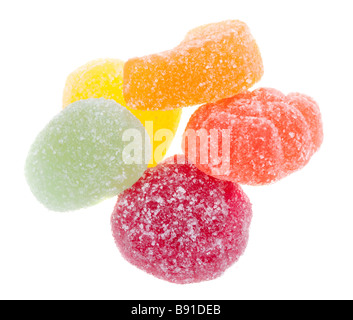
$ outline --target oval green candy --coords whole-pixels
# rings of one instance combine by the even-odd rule
[[[25,166],[25,175],[32,192],[40,202],[48,208],[55,211],[69,211],[91,206],[105,199],[116,195],[133,185],[142,175],[146,168],[151,155],[151,148],[147,134],[140,121],[126,109],[112,100],[98,99],[88,99],[73,103],[54,118],[37,137],[30,149]]]

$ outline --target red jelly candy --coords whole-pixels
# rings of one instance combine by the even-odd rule
[[[323,140],[323,133],[321,115],[317,103],[309,97],[296,93],[287,96],[274,89],[259,89],[252,92],[246,92],[218,102],[201,106],[191,118],[185,131],[183,148],[190,162],[195,163],[198,168],[207,174],[225,180],[252,185],[262,185],[276,181],[305,166],[320,146]],[[200,132],[206,136],[202,141],[190,143],[190,135],[194,139],[201,136]],[[202,153],[209,149],[208,159],[202,159]],[[212,139],[212,130],[218,131],[217,137]],[[227,136],[222,136],[219,131],[227,132]],[[228,145],[223,143],[228,139]]]
[[[161,279],[180,284],[199,282],[213,279],[219,276],[241,256],[245,249],[247,244],[252,213],[251,205],[248,198],[237,184],[216,179],[201,172],[192,164],[176,164],[172,158],[154,168],[148,169],[140,180],[132,187],[120,195],[112,216],[112,225],[113,233],[116,243],[122,254],[129,262],[141,269]]]

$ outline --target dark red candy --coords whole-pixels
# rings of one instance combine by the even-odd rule
[[[249,228],[252,216],[251,203],[238,184],[227,181],[218,180],[205,174],[190,164],[174,164],[175,157],[160,164],[156,167],[148,169],[139,181],[120,195],[112,216],[112,225],[113,233],[116,243],[122,254],[129,262],[141,269],[161,279],[180,284],[199,282],[213,279],[220,276],[223,272],[239,259],[246,247],[249,234]]]

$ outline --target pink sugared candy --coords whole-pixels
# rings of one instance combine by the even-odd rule
[[[116,243],[122,254],[128,261],[137,267],[159,278],[170,282],[182,284],[211,280],[218,277],[240,257],[246,248],[252,214],[251,204],[239,185],[231,182],[219,180],[206,175],[191,164],[177,164],[175,157],[167,160],[156,167],[148,169],[138,182],[120,195],[112,216],[112,225],[113,233]]]
[[[323,131],[320,111],[316,102],[308,96],[296,93],[285,95],[275,89],[263,88],[250,92],[246,92],[214,103],[201,106],[192,116],[189,122],[184,135],[185,139],[183,147],[190,163],[195,163],[197,167],[205,173],[220,179],[250,185],[261,185],[274,182],[305,166],[313,155],[319,148],[323,140]],[[198,145],[194,142],[190,143],[190,136],[196,136],[195,132],[204,134],[203,142]],[[212,131],[217,133],[212,135]]]

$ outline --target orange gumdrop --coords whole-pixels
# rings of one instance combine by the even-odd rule
[[[262,78],[263,72],[263,64],[259,49],[247,25],[240,21],[228,21],[206,25],[190,31],[183,42],[172,50],[139,58],[134,58],[127,61],[124,68],[124,96],[130,108],[143,110],[167,110],[216,101],[229,97],[246,90]]]
[[[291,94],[287,96],[274,89],[261,88],[252,92],[247,92],[213,103],[202,106],[191,117],[184,134],[183,148],[188,159],[193,159],[197,167],[202,171],[219,179],[252,185],[261,185],[274,182],[305,166],[320,146],[323,140],[323,133],[321,115],[318,105],[313,99],[301,94]],[[191,135],[190,132],[206,133],[207,137],[200,138],[200,134]],[[214,139],[214,130],[218,131],[218,139]],[[190,136],[197,140],[197,143],[191,143]],[[228,150],[224,143],[228,136]],[[209,158],[205,161],[205,147]],[[228,129],[228,135],[221,135]]]

